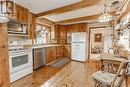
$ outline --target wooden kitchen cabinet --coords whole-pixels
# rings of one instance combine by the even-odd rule
[[[55,60],[56,60],[56,47],[47,47],[46,50],[46,64],[47,64]]]
[[[30,13],[29,14],[29,21],[28,28],[29,38],[32,39],[36,39],[36,31],[35,33],[36,25],[36,16],[34,14]]]
[[[56,59],[64,58],[63,57],[63,46],[57,46],[56,49]]]
[[[64,57],[69,58],[71,58],[71,46],[69,45],[64,45],[63,51]]]
[[[18,12],[18,16],[17,17],[19,22],[25,24],[29,23],[28,22],[28,9],[27,9],[23,7],[18,5],[17,8],[18,6],[17,10],[18,8],[17,14]]]
[[[16,4],[15,7],[15,14],[14,15],[10,15],[10,19],[13,20],[15,20],[23,24],[27,24],[28,22],[28,16],[29,10],[21,6]]]

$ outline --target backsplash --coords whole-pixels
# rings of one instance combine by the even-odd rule
[[[15,36],[8,36],[9,41],[8,44],[11,45],[28,45],[32,44],[32,40],[27,38],[28,37]]]

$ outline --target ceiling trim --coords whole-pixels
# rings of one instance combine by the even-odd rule
[[[99,26],[95,27],[89,27],[89,29],[99,29],[97,28],[103,29],[107,28],[107,26]]]
[[[37,14],[37,17],[46,16],[47,15],[51,15],[63,13],[65,12],[74,10],[79,9],[86,7],[88,7],[96,4],[100,2],[102,0],[83,0],[79,2],[74,4],[69,5],[59,8],[52,10],[40,13]]]

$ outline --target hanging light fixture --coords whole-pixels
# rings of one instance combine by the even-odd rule
[[[15,14],[15,0],[0,0],[0,23],[5,23],[9,21],[9,16]]]
[[[112,14],[111,16],[107,10],[106,5],[105,3],[104,6],[104,11],[98,19],[98,22],[105,23],[103,22],[108,22],[112,20]]]

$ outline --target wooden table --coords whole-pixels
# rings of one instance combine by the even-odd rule
[[[115,56],[111,54],[110,53],[110,57],[109,55],[108,53],[106,57],[104,56],[103,56],[100,58],[101,62],[101,70],[104,70],[104,66],[106,66],[103,64],[107,63],[109,68],[109,65],[111,65],[111,68],[111,70],[108,69],[108,72],[115,73],[116,73],[120,64],[124,59],[125,58],[120,58]],[[127,85],[128,82],[128,79],[127,78],[128,76],[126,76],[126,81],[127,87],[128,87],[128,83]],[[116,67],[116,70],[112,69],[115,67]],[[112,66],[112,65],[116,65],[114,66]]]
[[[114,54],[106,53],[102,53],[100,58],[101,62],[101,69],[103,69],[104,65],[104,63],[112,64],[116,65],[120,65],[121,61],[125,60],[123,59],[125,58],[120,58],[115,56]]]
[[[123,58],[113,57],[104,57],[100,59],[101,61],[101,69],[102,71],[105,65],[104,64],[106,63],[110,65],[114,65],[117,66],[115,65],[119,66],[121,62],[122,60],[123,62]]]

